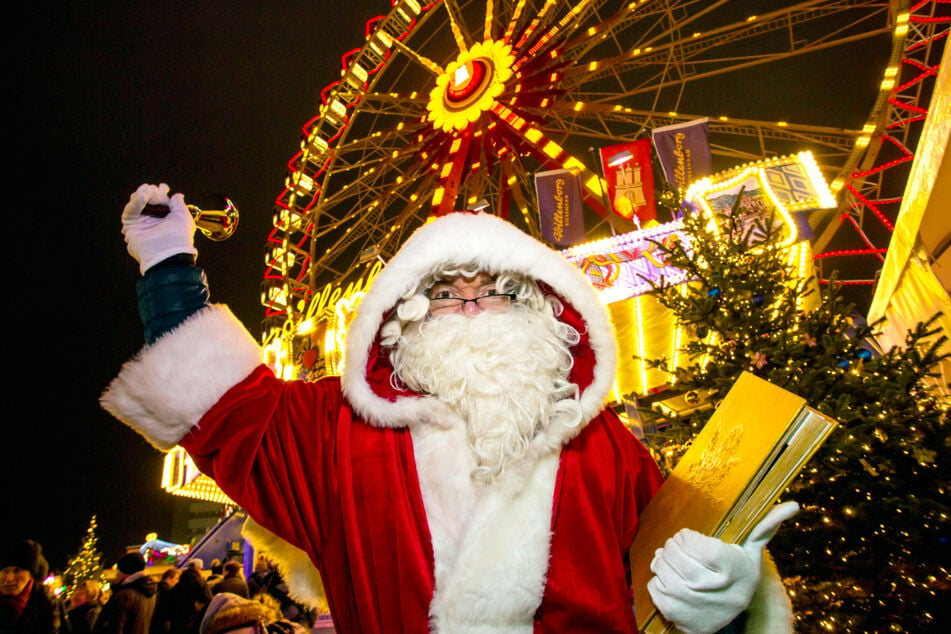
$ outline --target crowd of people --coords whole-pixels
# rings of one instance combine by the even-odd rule
[[[49,566],[37,541],[24,540],[9,547],[0,560],[0,634],[219,634],[224,632],[264,634],[298,634],[310,631],[317,615],[291,598],[280,571],[264,556],[257,557],[252,574],[245,578],[243,564],[235,560],[225,561],[213,560],[207,576],[201,559],[189,560],[183,568],[170,568],[155,576],[140,552],[125,553],[116,563],[114,579],[106,585],[95,579],[86,579],[77,583],[62,596],[58,596],[43,582],[49,572]]]

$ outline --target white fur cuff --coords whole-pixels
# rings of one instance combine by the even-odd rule
[[[791,603],[779,574],[768,552],[764,548],[761,578],[747,611],[747,621],[743,634],[790,634],[794,632],[792,608]]]
[[[174,447],[227,390],[242,380],[261,363],[262,354],[259,346],[228,308],[222,305],[215,305],[200,311],[150,346],[143,348],[137,356],[126,363],[100,399],[101,405],[118,419],[135,429],[159,450],[166,451]]]

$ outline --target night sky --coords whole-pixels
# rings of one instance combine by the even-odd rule
[[[13,105],[5,127],[11,143],[4,192],[14,196],[4,207],[5,255],[4,331],[8,351],[3,380],[7,402],[0,443],[0,485],[3,491],[0,551],[23,536],[41,541],[53,568],[62,568],[79,546],[91,516],[97,513],[101,546],[109,564],[153,530],[166,539],[174,505],[182,502],[160,490],[162,454],[98,407],[98,396],[123,364],[144,343],[135,304],[136,264],[126,252],[118,218],[129,195],[141,182],[166,182],[196,204],[207,194],[224,193],[242,210],[236,237],[217,244],[196,235],[200,261],[210,280],[213,301],[225,302],[256,336],[263,314],[258,297],[274,199],[282,189],[286,164],[298,147],[301,127],[316,114],[321,89],[339,77],[341,55],[363,44],[365,21],[390,9],[389,0],[288,0],[275,4],[249,0],[179,2],[33,2],[7,17],[7,101]],[[775,112],[775,120],[791,119],[804,104],[786,103],[791,112]],[[838,104],[854,95],[848,91],[830,101]],[[876,70],[865,88],[875,90]]]
[[[136,264],[126,252],[119,221],[122,207],[140,183],[165,181],[195,204],[208,194],[226,193],[242,210],[238,231],[232,239],[218,244],[196,235],[200,263],[210,278],[213,301],[226,302],[256,335],[263,315],[258,299],[273,202],[282,189],[285,165],[297,149],[302,125],[316,114],[321,89],[339,76],[341,54],[363,44],[365,21],[390,9],[387,0],[306,0],[265,3],[235,0],[227,2],[107,2],[37,3],[7,24],[16,62],[12,67],[15,116],[5,126],[15,142],[4,190],[15,197],[5,208],[6,297],[3,310],[8,354],[3,381],[8,403],[3,419],[2,454],[3,520],[0,524],[0,551],[22,536],[41,541],[54,569],[78,549],[91,516],[97,513],[102,550],[110,563],[152,530],[166,538],[175,499],[160,489],[162,455],[98,407],[98,396],[119,369],[144,343],[135,304]]]

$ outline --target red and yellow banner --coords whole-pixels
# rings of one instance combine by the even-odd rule
[[[654,197],[654,182],[651,155],[651,140],[647,138],[606,147],[599,149],[606,185],[606,196],[613,212],[625,219],[642,223],[656,218],[656,207]]]

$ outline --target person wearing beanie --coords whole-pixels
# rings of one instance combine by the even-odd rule
[[[41,634],[56,633],[58,629],[55,624],[53,605],[47,596],[39,574],[48,569],[40,544],[30,540],[23,540],[15,544],[5,553],[0,561],[0,631],[4,634]]]
[[[94,632],[98,634],[148,634],[156,602],[157,582],[145,572],[146,564],[141,552],[131,552],[122,556],[117,563],[112,595],[102,610],[96,622]]]
[[[198,631],[203,612],[212,599],[212,595],[205,579],[197,568],[187,567],[180,573],[178,581],[166,594],[156,609],[151,630],[152,634],[192,634]]]
[[[284,619],[275,610],[260,602],[248,599],[229,592],[223,592],[215,595],[206,610],[199,627],[199,634],[304,634],[307,630],[302,626]]]
[[[144,570],[146,566],[144,558],[142,554],[138,552],[130,552],[120,558],[116,565],[118,573],[127,577]]]
[[[258,592],[266,591],[269,577],[273,567],[265,556],[259,554],[255,559],[252,573],[247,579],[247,583],[249,587],[249,594],[252,599]]]
[[[224,570],[223,564],[220,559],[214,558],[210,563],[210,573],[206,580],[211,587],[223,578]]]
[[[69,599],[70,606],[67,615],[70,634],[91,634],[102,609],[101,597],[102,591],[100,583],[93,579],[86,579],[76,584]]]
[[[223,570],[224,576],[211,588],[213,594],[225,593],[225,592],[234,594],[244,598],[250,598],[250,593],[248,584],[244,578],[242,564],[236,561],[229,561],[224,564]]]

